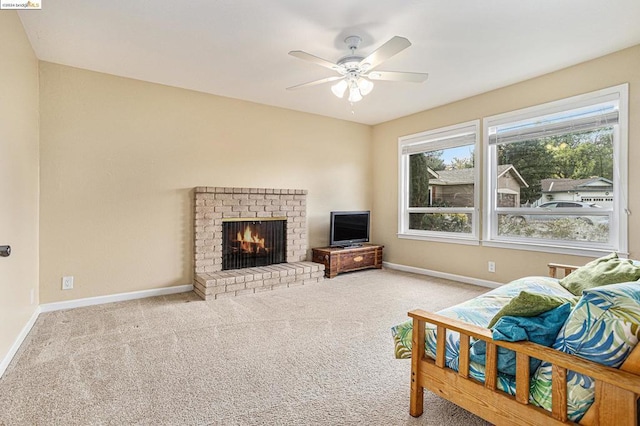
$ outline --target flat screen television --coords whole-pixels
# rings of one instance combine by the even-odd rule
[[[370,211],[336,211],[331,212],[330,227],[330,245],[333,247],[344,246],[342,247],[357,246],[369,241],[370,215]]]

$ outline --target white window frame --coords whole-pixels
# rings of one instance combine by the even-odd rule
[[[423,240],[475,245],[479,245],[480,213],[481,190],[480,183],[480,119],[462,123],[405,136],[398,138],[398,181],[399,185],[398,216],[398,238]],[[434,150],[446,149],[462,145],[454,145],[448,146],[446,140],[466,133],[474,135],[474,206],[466,208],[424,207],[409,207],[409,154],[403,154],[403,149],[412,145],[434,144]],[[471,233],[462,233],[437,231],[409,230],[409,213],[456,213],[471,214],[472,228]]]
[[[482,244],[486,246],[587,256],[598,256],[615,251],[624,256],[628,255],[628,116],[628,83],[520,110],[483,118],[483,139],[485,164],[484,171],[484,190],[485,196]],[[617,100],[619,112],[618,123],[614,128],[614,155],[613,162],[614,200],[613,209],[610,219],[610,241],[606,244],[589,242],[544,240],[544,241],[498,235],[498,212],[507,213],[508,209],[496,208],[497,168],[497,146],[489,144],[489,128],[499,125],[579,108],[613,100]]]

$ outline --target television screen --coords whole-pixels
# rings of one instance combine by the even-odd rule
[[[344,211],[342,212],[331,212],[330,237],[330,246],[350,246],[369,241],[369,233],[370,211]]]

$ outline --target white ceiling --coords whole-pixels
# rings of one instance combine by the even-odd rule
[[[640,1],[636,0],[212,0],[192,0],[185,2],[174,0],[42,0],[42,9],[18,12],[38,58],[46,61],[234,98],[368,124],[375,124],[438,106],[550,72],[640,43]],[[288,56],[290,50],[302,50],[333,62],[348,53],[342,40],[350,34],[362,37],[361,54],[367,55],[395,35],[407,37],[413,45],[380,66],[379,70],[426,72],[431,76],[424,84],[377,81],[372,93],[354,105],[333,95],[328,84],[288,92],[286,87],[334,75],[331,70]]]

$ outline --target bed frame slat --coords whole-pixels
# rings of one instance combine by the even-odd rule
[[[469,377],[470,351],[470,335],[460,333],[459,363],[458,373],[461,377],[465,378]]]
[[[436,365],[441,368],[445,366],[446,354],[446,328],[442,326],[437,326],[437,334],[436,339],[437,337],[436,354]]]
[[[552,364],[552,414],[554,418],[564,422],[567,421],[567,369]]]
[[[486,354],[485,377],[485,387],[491,390],[495,390],[497,386],[497,347],[494,343],[486,342]]]
[[[523,404],[529,404],[530,388],[530,358],[528,355],[520,353],[516,353],[516,400]]]

